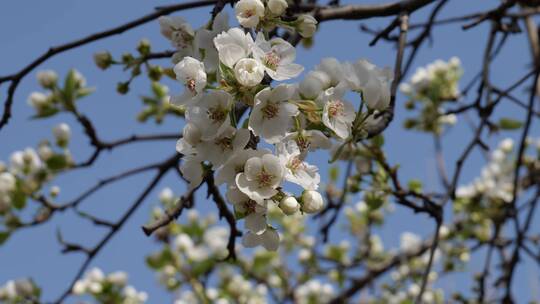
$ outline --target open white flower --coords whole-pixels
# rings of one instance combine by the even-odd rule
[[[239,60],[236,64],[234,68],[234,74],[236,79],[242,86],[247,87],[253,87],[259,84],[263,80],[264,76],[264,68],[257,60],[250,58],[244,58]]]
[[[180,170],[183,176],[188,182],[188,190],[192,190],[201,184],[203,179],[204,175],[203,167],[201,163],[201,160],[198,156],[184,156],[182,159],[182,163],[180,167]]]
[[[327,89],[322,97],[324,103],[323,115],[322,118],[323,124],[333,131],[339,138],[345,139],[350,136],[352,124],[356,115],[353,105],[349,102],[343,99],[343,92],[334,88]]]
[[[305,98],[319,101],[319,97],[329,88],[334,87],[339,87],[342,91],[346,86],[346,82],[344,81],[344,69],[341,63],[335,58],[324,58],[319,65],[316,66],[314,70],[309,72],[303,81],[299,84],[299,93]]]
[[[388,107],[390,100],[390,87],[393,77],[390,68],[380,69],[365,59],[361,59],[354,63],[347,63],[344,68],[347,81],[352,90],[361,92],[364,100],[369,109],[382,111]]]
[[[248,231],[242,238],[242,244],[244,247],[251,248],[261,245],[266,249],[270,251],[276,251],[279,247],[279,235],[274,228],[267,228],[263,233],[259,235],[252,233]]]
[[[216,184],[219,185],[226,183],[230,185],[235,185],[236,175],[244,171],[244,167],[247,160],[253,157],[261,157],[265,154],[271,154],[271,151],[267,149],[260,149],[256,150],[250,149],[246,149],[234,153],[220,169],[217,173],[215,179]]]
[[[245,221],[245,225],[246,229],[255,234],[260,234],[264,232],[267,228],[266,214],[267,210],[267,201],[265,200],[259,203],[251,199],[237,188],[235,187],[229,187],[226,195],[228,200],[235,206],[235,212],[246,213]]]
[[[177,79],[184,84],[185,90],[183,94],[179,96],[175,96],[171,97],[171,102],[177,106],[184,105],[192,105],[196,99],[193,98],[201,93],[206,86],[207,82],[207,76],[205,72],[204,64],[195,58],[187,56],[174,67],[174,71]]]
[[[308,190],[316,190],[320,181],[320,176],[318,173],[318,168],[303,161],[301,152],[295,141],[290,141],[285,143],[281,142],[277,144],[277,150],[278,156],[285,170],[284,179],[288,181],[299,185]]]
[[[160,26],[160,30],[161,34],[171,41],[172,45],[178,49],[182,49],[186,48],[192,44],[195,34],[195,33],[189,23],[185,21],[182,17],[178,16],[161,16],[158,20]]]
[[[332,146],[330,139],[324,135],[325,134],[318,130],[299,130],[301,131],[290,132],[284,139],[285,143],[290,140],[294,140],[300,150],[304,154],[310,151],[314,151],[318,149],[330,149]]]
[[[411,232],[403,232],[400,237],[400,249],[404,251],[404,252],[411,253],[420,248],[422,241],[422,239],[418,235]]]
[[[270,198],[278,193],[277,187],[281,184],[284,172],[284,170],[279,160],[279,158],[271,154],[266,154],[261,157],[252,157],[246,162],[243,173],[236,174],[236,184],[239,189],[254,201],[261,203],[266,199]]]
[[[235,8],[235,12],[239,23],[244,27],[251,28],[255,28],[259,23],[260,19],[264,17],[265,12],[265,8],[263,3],[259,0],[241,0],[236,3]]]
[[[281,84],[273,89],[266,88],[259,92],[255,97],[255,104],[249,119],[249,128],[255,135],[263,137],[268,143],[276,143],[286,135],[286,133],[291,127],[294,121],[294,117],[299,113],[297,106],[287,101],[293,96],[295,89],[293,85]]]
[[[264,33],[258,33],[253,49],[253,55],[264,67],[267,74],[273,79],[279,81],[290,79],[298,76],[303,71],[303,67],[301,65],[293,63],[296,56],[296,50],[291,44],[281,38],[274,38],[268,41],[264,37]]]
[[[196,105],[189,108],[186,114],[186,118],[189,123],[195,124],[200,132],[200,136],[202,140],[208,140],[216,137],[231,125],[229,114],[233,104],[233,98],[229,93],[219,90],[213,90],[206,94],[202,94]]]
[[[217,50],[214,44],[214,38],[220,33],[229,29],[228,20],[228,14],[224,11],[222,11],[214,18],[211,29],[202,28],[196,31],[195,36],[195,45],[200,49],[204,51],[204,57],[203,61],[207,73],[212,73],[216,71],[219,63],[219,59]]]
[[[217,35],[214,39],[214,44],[218,52],[219,60],[224,64],[230,68],[233,68],[237,61],[243,58],[247,58],[251,53],[251,49],[254,42],[250,34],[245,32],[239,28],[232,28],[227,31]]]
[[[229,158],[245,148],[250,138],[250,132],[246,129],[236,129],[230,126],[215,138],[201,142],[196,147],[199,157],[212,163],[213,168],[217,168],[226,162]]]
[[[315,70],[309,72],[305,77],[303,81],[299,85],[299,92],[301,96],[307,99],[315,100],[326,88],[330,87],[331,81],[330,77],[324,72]]]

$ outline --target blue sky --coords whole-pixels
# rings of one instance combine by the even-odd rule
[[[0,2],[0,75],[8,74],[18,70],[53,45],[65,42],[123,23],[152,11],[153,7],[171,3],[164,1],[97,1],[65,0],[49,1],[8,0]],[[120,97],[115,91],[116,83],[130,76],[115,68],[103,72],[93,65],[92,53],[107,49],[117,57],[125,51],[133,52],[140,38],[149,38],[154,50],[170,49],[168,42],[160,36],[158,22],[152,22],[127,33],[100,41],[55,57],[37,69],[55,69],[62,77],[73,66],[85,75],[90,86],[96,86],[96,93],[80,101],[80,110],[92,119],[102,137],[111,140],[133,134],[181,132],[182,121],[169,119],[162,125],[136,123],[135,118],[142,105],[138,97],[149,93],[149,82],[140,78],[134,81],[130,94]],[[54,299],[65,288],[84,258],[79,254],[59,255],[60,247],[55,238],[55,230],[60,229],[67,240],[90,245],[99,240],[105,231],[79,219],[66,212],[44,225],[17,233],[0,250],[0,283],[12,278],[31,276],[44,287],[44,299]],[[151,208],[156,204],[158,190],[169,185],[178,195],[186,188],[170,173],[123,229],[94,261],[93,265],[101,267],[107,272],[124,269],[130,272],[130,282],[138,288],[149,291],[151,303],[168,303],[169,297],[158,284],[152,272],[146,268],[143,258],[156,247],[153,241],[142,234],[139,226],[147,221]],[[335,57],[342,61],[366,58],[380,66],[393,66],[395,57],[393,46],[380,41],[376,47],[368,47],[370,37],[359,31],[359,21],[333,21],[322,24],[311,49],[298,48],[297,61],[309,70],[324,57]],[[33,71],[20,85],[15,96],[14,117],[8,126],[0,132],[0,160],[7,160],[14,150],[36,145],[43,138],[51,138],[51,128],[60,121],[67,121],[73,128],[72,152],[76,160],[84,160],[91,152],[86,138],[71,117],[61,115],[45,120],[29,120],[33,110],[25,103],[28,93],[39,89]],[[67,201],[102,178],[127,169],[167,158],[174,153],[175,141],[163,141],[124,147],[110,153],[106,151],[92,169],[62,175],[52,183],[62,186],[59,201]],[[400,176],[405,180],[419,178],[425,181],[428,189],[438,189],[431,136],[402,130],[402,120],[409,115],[403,109],[404,96],[398,96],[396,119],[386,133],[386,150],[392,163],[401,163]],[[424,46],[417,57],[414,67],[427,64],[438,58],[446,60],[453,56],[461,58],[465,70],[462,85],[477,73],[487,34],[488,24],[486,23],[464,33],[457,25],[436,28],[433,35],[435,39],[431,47]],[[84,204],[83,210],[116,220],[131,203],[151,178],[152,174],[143,174],[101,190]],[[529,51],[525,35],[511,36],[492,71],[493,82],[503,88],[514,82],[528,69]],[[399,208],[381,234],[387,247],[396,246],[400,232],[408,230],[425,236],[430,234],[433,226],[428,219]],[[461,121],[444,138],[445,156],[450,168],[472,135],[465,122]],[[531,287],[532,277],[539,278],[534,269],[522,265],[514,288],[526,300],[535,290]],[[493,2],[467,1],[451,1],[441,18],[481,10],[480,4],[497,5]],[[469,181],[477,175],[485,160],[476,150],[466,164],[462,181]],[[210,7],[179,13],[195,27],[201,26],[208,19]],[[465,275],[456,275],[445,279],[441,286],[448,290],[469,288]],[[503,103],[498,115],[523,118],[524,112]],[[389,19],[370,19],[362,22],[373,28],[383,28]],[[216,213],[215,207],[201,199],[199,209],[205,213]],[[514,137],[518,133],[503,133],[486,141],[493,145],[506,135]],[[412,23],[425,20],[427,10],[411,16]],[[321,157],[313,160],[326,173],[326,160]],[[532,129],[535,136],[540,135],[537,123]],[[180,87],[171,86],[171,91],[178,94]],[[6,87],[1,86],[0,95],[5,96]]]

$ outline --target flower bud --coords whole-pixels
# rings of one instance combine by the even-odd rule
[[[252,87],[258,85],[262,80],[264,76],[264,70],[260,63],[254,59],[248,58],[244,58],[237,62],[234,68],[234,73],[237,81],[243,86],[248,87]]]
[[[123,286],[125,286],[127,282],[127,279],[128,277],[126,273],[121,271],[117,271],[117,272],[110,273],[107,277],[107,280],[112,283],[116,285]]]
[[[100,69],[104,70],[108,68],[113,63],[113,59],[111,55],[108,51],[101,51],[103,52],[98,52],[94,54],[94,61],[97,67],[98,66]]]
[[[151,49],[151,45],[149,40],[147,39],[141,39],[137,47],[137,51],[142,55],[147,55],[150,53]]]
[[[302,200],[302,211],[309,214],[318,212],[323,209],[324,202],[322,197],[320,193],[316,191],[311,190],[307,190],[302,193],[301,202]]]
[[[201,138],[201,133],[200,129],[194,124],[192,123],[188,123],[184,126],[183,133],[183,137],[185,141],[189,144],[193,146],[200,142]]]
[[[52,198],[53,196],[53,198],[58,196],[59,195],[61,190],[59,186],[52,186],[50,189],[50,194]]]
[[[279,16],[283,14],[287,8],[288,6],[288,4],[286,0],[269,0],[267,6],[271,13],[277,16]]]
[[[300,35],[305,38],[309,38],[312,37],[315,32],[317,28],[317,22],[316,20],[313,16],[305,14],[304,15],[300,15],[297,20],[299,22],[297,26],[297,30]]]
[[[37,73],[37,77],[38,81],[42,87],[47,88],[53,88],[56,84],[58,79],[58,75],[52,70],[44,70]]]
[[[87,286],[86,281],[78,280],[74,285],[72,291],[74,295],[81,295],[85,293],[86,291]]]
[[[28,98],[28,104],[30,105],[38,111],[43,108],[49,103],[49,99],[48,96],[40,92],[32,92]]]
[[[169,187],[165,188],[160,192],[159,197],[160,202],[165,203],[170,203],[174,197],[174,193],[173,192]]]
[[[16,183],[15,177],[10,173],[8,172],[2,172],[4,173],[0,173],[0,193],[5,193],[14,190]]]
[[[279,208],[287,215],[290,215],[296,213],[299,209],[299,204],[295,197],[291,196],[286,196],[288,197],[283,198],[279,204]]]
[[[37,151],[39,156],[42,160],[46,161],[51,158],[54,154],[54,153],[49,144],[47,143],[48,144],[43,144],[39,146]]]
[[[71,131],[69,126],[65,123],[60,123],[62,124],[59,124],[53,128],[53,134],[56,139],[58,145],[62,147],[65,147],[69,141],[71,136]]]

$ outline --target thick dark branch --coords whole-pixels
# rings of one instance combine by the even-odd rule
[[[337,19],[354,20],[365,19],[375,17],[380,17],[396,15],[404,12],[411,13],[433,2],[435,0],[404,0],[390,3],[366,5],[350,5],[338,7],[329,7],[321,8],[315,13],[315,17],[320,21]]]

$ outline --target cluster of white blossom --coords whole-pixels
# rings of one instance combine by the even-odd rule
[[[295,303],[303,304],[316,303],[328,303],[332,299],[335,294],[335,291],[332,285],[328,283],[323,283],[316,279],[312,279],[297,287],[294,292]]]
[[[475,179],[472,183],[458,187],[456,191],[456,196],[460,198],[469,199],[480,196],[485,197],[490,200],[500,200],[507,203],[512,200],[514,168],[515,164],[513,159],[514,141],[510,138],[505,138],[491,154],[488,164],[481,170],[481,175]]]
[[[447,62],[438,60],[424,67],[420,67],[411,78],[409,83],[401,83],[400,90],[410,98],[406,103],[406,108],[410,110],[415,109],[419,104],[421,108],[417,118],[413,118],[405,120],[405,127],[409,129],[413,128],[423,131],[441,133],[443,125],[454,125],[457,121],[457,116],[454,114],[444,114],[445,110],[443,104],[446,102],[455,102],[460,96],[459,85],[459,81],[463,73],[460,61],[457,57],[453,57]]]
[[[61,111],[72,111],[74,108],[74,102],[78,99],[88,95],[94,90],[94,89],[86,87],[86,78],[78,71],[72,68],[68,74],[63,88],[60,88],[58,84],[58,75],[53,70],[45,70],[37,73],[37,79],[42,88],[48,91],[47,93],[39,92],[37,91],[30,94],[27,100],[28,104],[33,107],[36,113],[35,118],[43,118],[52,116]]]
[[[411,78],[409,83],[404,83],[400,85],[400,90],[405,94],[412,98],[421,100],[426,99],[436,102],[440,100],[452,100],[458,98],[460,93],[458,85],[458,82],[463,73],[460,60],[456,57],[452,57],[448,62],[439,59],[425,67],[419,67]]]
[[[33,281],[29,279],[21,279],[17,280],[10,280],[0,287],[0,302],[3,303],[15,304],[20,303],[38,303],[38,299],[40,294],[39,288],[35,285]]]
[[[293,45],[279,37],[268,39],[267,25],[276,15],[279,6],[287,7],[285,1],[269,1],[266,8],[261,0],[242,0],[235,7],[238,20],[245,27],[260,29],[254,40],[250,33],[238,28],[227,29],[226,14],[216,16],[211,29],[204,28],[194,32],[184,20],[178,17],[164,17],[160,19],[162,33],[180,49],[174,60],[178,62],[174,68],[177,79],[185,88],[181,95],[171,97],[171,103],[185,110],[186,123],[182,137],[177,144],[177,151],[183,155],[181,171],[192,190],[201,184],[210,170],[216,171],[216,185],[227,184],[227,200],[233,204],[239,218],[245,217],[247,231],[242,239],[246,248],[261,245],[270,250],[277,250],[280,237],[275,229],[267,223],[268,204],[277,204],[286,216],[297,212],[314,213],[322,209],[324,204],[321,194],[317,191],[320,179],[317,167],[306,162],[308,153],[317,149],[329,149],[332,137],[342,144],[358,140],[365,122],[375,112],[384,110],[389,106],[391,77],[390,69],[380,69],[363,59],[355,63],[341,63],[333,58],[326,58],[299,84],[279,84],[273,87],[264,78],[280,81],[296,78],[304,70],[301,65],[294,63],[296,51]],[[359,93],[368,110],[356,112],[354,106],[343,98],[347,90]],[[295,196],[283,190],[284,181],[302,186],[302,195]],[[258,147],[259,137],[275,151]],[[246,107],[250,108],[248,118],[241,120]],[[276,21],[272,25],[284,25]]]
[[[69,166],[72,162],[72,157],[67,147],[70,141],[71,133],[69,125],[64,123],[60,123],[53,128],[52,132],[54,136],[57,147],[62,150],[56,151],[49,141],[42,141],[38,146],[37,150],[29,147],[22,150],[13,152],[10,157],[9,165],[0,161],[0,214],[4,214],[13,207],[17,209],[21,209],[25,206],[26,197],[33,194],[41,188],[44,183],[50,181],[54,176],[57,171]],[[54,196],[59,193],[59,188],[55,186],[51,188],[51,195]]]
[[[101,303],[141,304],[146,302],[148,297],[146,292],[137,291],[133,286],[127,285],[128,276],[127,273],[121,271],[115,272],[105,275],[101,269],[97,268],[93,268],[85,274],[85,276],[74,284],[72,292],[76,295],[81,295],[88,294],[92,296]]]

